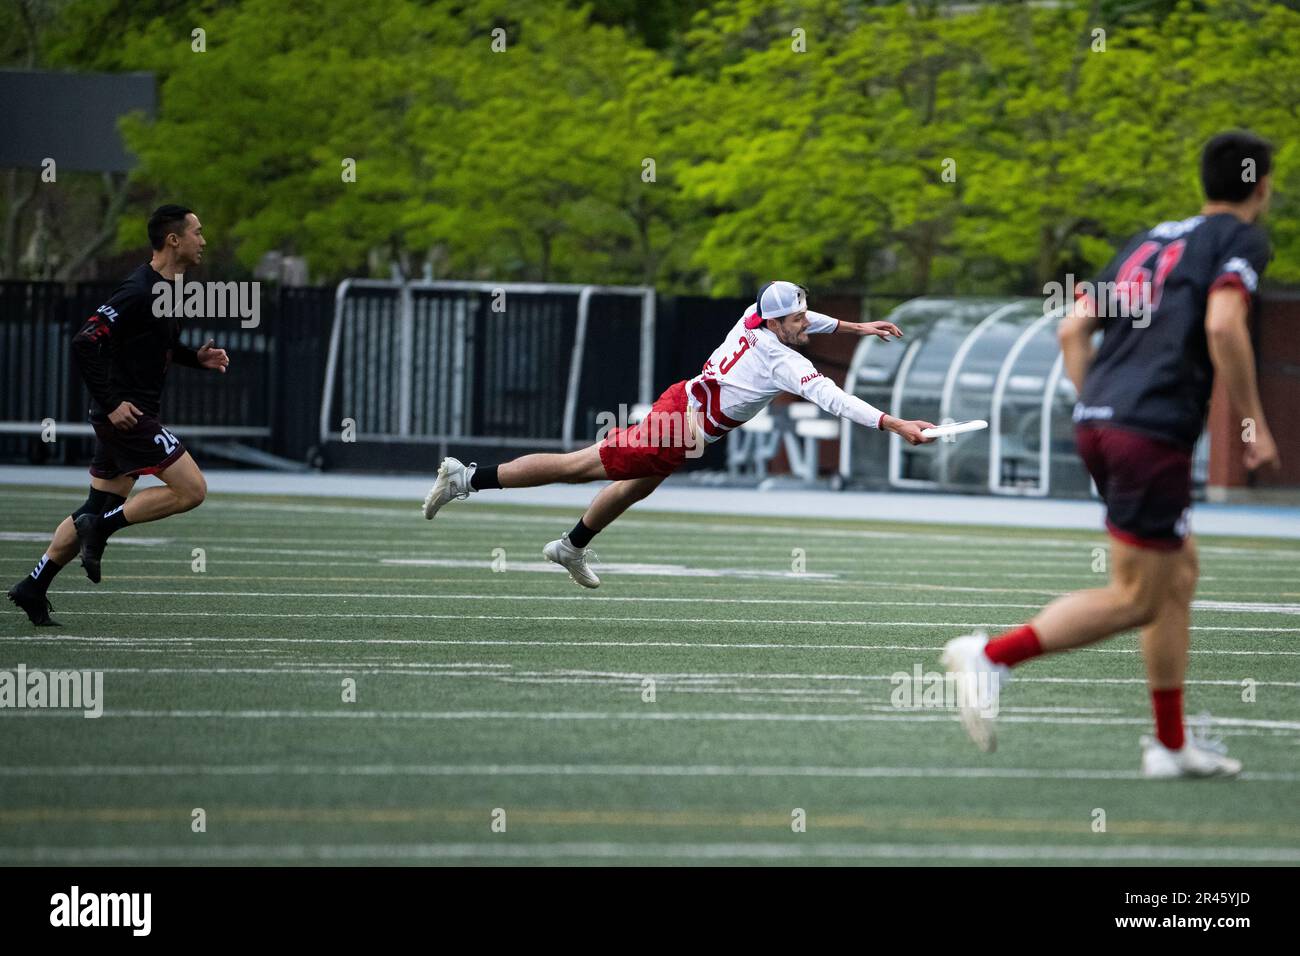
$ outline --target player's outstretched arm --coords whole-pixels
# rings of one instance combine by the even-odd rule
[[[1247,468],[1252,470],[1268,465],[1277,469],[1279,462],[1277,446],[1266,423],[1257,385],[1254,354],[1248,326],[1248,302],[1240,289],[1227,287],[1214,290],[1208,300],[1205,328],[1210,355],[1216,374],[1223,379],[1232,408],[1254,423],[1254,441],[1247,443],[1244,458]]]
[[[873,335],[887,341],[890,337],[903,338],[902,330],[894,324],[886,321],[860,322],[845,322],[820,313],[809,310],[806,315],[809,323],[807,333],[812,334],[846,333],[861,336]]]
[[[891,338],[903,338],[903,332],[896,324],[881,320],[869,322],[840,322],[838,331],[853,334],[864,337],[869,336],[879,337],[883,341],[887,341]]]
[[[789,392],[799,395],[831,414],[867,427],[896,433],[911,445],[927,444],[935,439],[922,436],[922,429],[933,427],[932,423],[918,420],[903,420],[887,414],[855,396],[849,395],[815,370],[811,364],[805,360],[797,363],[784,364],[774,371],[779,384]]]

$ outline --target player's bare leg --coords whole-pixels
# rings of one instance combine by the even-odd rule
[[[423,515],[431,520],[442,507],[452,500],[466,498],[472,493],[490,489],[535,487],[555,483],[583,483],[608,478],[600,456],[598,443],[570,453],[543,453],[526,455],[501,465],[480,468],[476,463],[464,464],[454,458],[447,457],[440,465],[437,477],[424,502]]]
[[[543,556],[568,570],[572,579],[581,586],[595,589],[601,582],[589,565],[591,539],[631,506],[651,494],[662,482],[665,476],[655,476],[614,481],[600,491],[573,529],[561,538],[548,543],[543,550]]]
[[[206,481],[190,454],[186,452],[158,475],[165,486],[148,488],[134,495],[121,506],[101,515],[88,514],[79,516],[74,523],[80,547],[82,565],[91,581],[97,584],[101,578],[101,560],[108,538],[114,533],[127,525],[151,522],[198,507],[206,497]]]
[[[565,454],[533,454],[524,456],[498,466],[497,474],[501,488],[513,488],[534,487],[554,483],[580,483],[605,479],[607,475],[599,454],[599,444],[594,444],[583,449]]]
[[[164,485],[147,488],[130,498],[124,507],[124,514],[128,524],[146,523],[191,510],[197,507],[205,500],[207,489],[205,478],[190,454],[186,452],[175,462],[157,475]]]
[[[612,482],[600,491],[591,503],[581,519],[583,524],[594,533],[602,530],[635,503],[649,496],[664,480],[666,476],[650,476],[641,478],[620,480]]]
[[[1151,690],[1181,689],[1184,684],[1190,648],[1190,605],[1195,593],[1199,572],[1197,549],[1193,539],[1189,536],[1182,550],[1177,553],[1178,561],[1165,592],[1165,599],[1154,619],[1141,630],[1141,647]]]
[[[46,552],[47,557],[61,565],[65,565],[75,557],[79,549],[73,517],[69,516],[63,520],[56,529]]]
[[[35,626],[58,626],[49,616],[51,606],[47,596],[48,588],[59,571],[78,554],[79,545],[75,524],[76,518],[89,513],[101,514],[116,507],[127,499],[136,480],[128,475],[107,479],[92,476],[89,497],[78,511],[63,520],[56,529],[48,547],[33,571],[8,592],[9,599],[25,611]]]
[[[1183,691],[1190,649],[1190,605],[1195,592],[1199,569],[1195,545],[1190,536],[1180,555],[1181,561],[1171,577],[1165,601],[1155,619],[1141,633],[1141,643],[1156,720],[1156,738],[1143,738],[1143,774],[1153,778],[1170,778],[1188,776],[1233,776],[1241,771],[1241,762],[1226,756],[1221,745],[1207,740],[1187,740],[1183,717]]]
[[[1038,638],[1042,653],[1052,653],[1086,645],[1124,631],[1149,626],[1167,601],[1167,585],[1183,563],[1182,553],[1139,548],[1111,539],[1111,580],[1106,587],[1081,591],[1062,596],[1045,607],[1030,623]]]

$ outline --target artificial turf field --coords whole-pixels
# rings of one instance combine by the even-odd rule
[[[122,532],[109,543],[101,586],[90,585],[74,560],[50,591],[62,629],[35,629],[6,601],[0,621],[0,668],[103,670],[105,715],[96,721],[71,711],[0,710],[0,863],[843,864],[1294,864],[1300,861],[1300,600],[1300,542],[1203,537],[1187,704],[1246,766],[1238,781],[1146,782],[1138,776],[1138,738],[1151,727],[1136,634],[1022,667],[1003,695],[998,753],[977,753],[949,710],[894,707],[892,673],[935,670],[942,642],[974,628],[1018,625],[1055,594],[1100,583],[1093,568],[1104,534],[631,512],[595,540],[604,585],[587,593],[541,561],[540,547],[572,525],[573,511],[454,501],[430,524],[412,502],[213,495],[198,511]],[[53,527],[83,500],[83,491],[7,487],[0,491],[0,567],[6,587],[31,569]],[[193,809],[206,811],[206,833],[192,832]],[[356,703],[342,701],[346,678],[355,680]],[[193,549],[202,547],[207,570],[195,572]],[[793,832],[794,810],[804,810],[805,832]]]

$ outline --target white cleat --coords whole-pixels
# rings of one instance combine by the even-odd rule
[[[1142,737],[1142,775],[1149,779],[1201,778],[1212,777],[1233,777],[1243,769],[1241,762],[1206,746],[1198,746],[1189,736],[1180,750],[1168,749],[1153,737]]]
[[[956,687],[958,711],[962,723],[972,740],[983,752],[993,752],[996,748],[996,734],[995,725],[999,704],[1001,683],[1009,679],[1010,669],[989,660],[985,653],[988,637],[983,630],[948,641],[940,658],[947,671],[957,676]]]
[[[574,582],[589,589],[599,588],[600,580],[587,564],[588,558],[596,555],[588,548],[578,548],[570,544],[567,535],[549,543],[543,549],[543,556],[548,560],[565,568]]]
[[[473,490],[470,485],[470,479],[476,466],[476,462],[466,466],[456,459],[449,457],[443,460],[439,468],[437,478],[423,502],[423,514],[426,519],[432,519],[445,504],[454,499],[466,499]]]

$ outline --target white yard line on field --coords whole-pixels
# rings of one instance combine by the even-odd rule
[[[601,617],[596,619],[578,615],[502,615],[411,613],[282,612],[179,611],[112,611],[96,609],[88,612],[97,616],[234,618],[301,619],[345,619],[368,620],[401,619],[428,620],[565,622],[582,623],[603,627],[610,624],[629,623],[724,625],[803,626],[880,628],[888,627],[975,628],[989,629],[1014,627],[1019,622],[946,622],[789,619],[646,617]],[[1252,626],[1248,630],[1252,633],[1285,633],[1300,632],[1300,627]],[[1211,632],[1225,631],[1241,633],[1245,629],[1239,626],[1193,625],[1190,631]]]
[[[723,650],[854,651],[909,651],[938,653],[944,648],[940,645],[786,643],[772,642],[631,641],[590,640],[586,641],[500,639],[267,637],[263,636],[226,637],[204,636],[133,638],[110,636],[83,636],[29,632],[21,635],[0,636],[0,644],[11,642],[24,646],[85,646],[113,650],[138,650],[146,653],[188,651],[195,653],[220,653],[207,648],[189,648],[194,644],[214,644],[243,647],[250,644],[402,646],[547,647]],[[1300,656],[1300,651],[1280,650],[1235,650],[1192,647],[1191,655],[1266,656]],[[1071,653],[1139,654],[1136,648],[1085,647]]]
[[[802,605],[812,603],[821,606],[1000,608],[1038,610],[1042,605],[1034,603],[863,600],[818,598],[814,602],[807,598],[704,598],[663,596],[555,595],[487,594],[430,592],[424,593],[375,592],[179,590],[122,590],[100,591],[83,590],[64,592],[65,596],[99,596],[104,595],[267,598],[360,599],[393,600],[568,602],[751,605]],[[1192,610],[1244,613],[1273,613],[1300,616],[1300,605],[1263,603],[1206,601],[1193,601]]]
[[[604,777],[738,777],[877,779],[1097,780],[1140,781],[1146,780],[1136,769],[867,766],[855,767],[756,765],[489,764],[377,764],[269,763],[265,764],[137,765],[116,764],[34,765],[0,765],[0,777],[199,776],[429,776],[438,777],[581,776]],[[1300,782],[1300,773],[1246,771],[1236,779],[1254,782]]]
[[[262,676],[286,674],[299,675],[364,675],[472,678],[489,677],[506,682],[567,683],[586,683],[638,687],[643,680],[650,678],[675,691],[683,690],[682,684],[766,680],[795,680],[878,683],[899,681],[899,674],[911,677],[911,673],[842,675],[836,674],[695,673],[575,671],[571,670],[533,671],[515,669],[509,664],[432,663],[411,664],[269,662],[268,667],[97,667],[97,671],[107,674],[142,675],[241,675]],[[1145,678],[1033,677],[1017,674],[1015,684],[1038,683],[1089,686],[1123,686],[1148,683]],[[1185,685],[1243,687],[1240,680],[1190,679]],[[1251,681],[1255,687],[1300,688],[1300,681]],[[787,688],[780,690],[808,693],[809,688]],[[774,693],[779,689],[765,688],[765,692]]]
[[[1052,845],[883,843],[758,843],[663,843],[637,842],[540,843],[354,844],[250,844],[200,847],[195,845],[90,847],[44,846],[24,848],[0,848],[0,861],[15,863],[226,862],[268,860],[288,861],[437,860],[671,859],[676,860],[796,860],[800,859],[1018,861],[1078,862],[1082,861],[1300,863],[1300,848],[1155,845]]]
[[[387,711],[365,710],[298,710],[122,709],[104,708],[104,718],[222,720],[363,720],[438,721],[609,722],[621,721],[644,722],[827,723],[946,723],[958,720],[956,713],[910,712],[829,714],[811,713],[703,712],[681,711],[523,711],[511,710]],[[1106,717],[999,714],[1000,723],[1060,724],[1065,725],[1150,727],[1150,717]],[[1208,725],[1220,731],[1261,731],[1300,732],[1300,721],[1263,720],[1210,716]],[[38,720],[83,719],[82,711],[49,709],[0,710],[0,720],[24,718]]]

